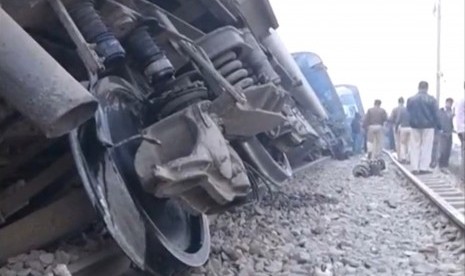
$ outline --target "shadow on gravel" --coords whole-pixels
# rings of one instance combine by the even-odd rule
[[[269,193],[260,200],[228,211],[229,214],[238,214],[243,212],[250,218],[256,215],[265,215],[266,211],[271,209],[276,212],[281,211],[294,211],[303,208],[313,207],[325,204],[336,204],[340,202],[337,199],[320,193],[306,193],[302,192],[293,194],[288,194],[280,191],[278,192],[273,192],[271,196]]]
[[[318,205],[327,204],[337,204],[338,200],[334,198],[318,193],[306,193],[288,194],[281,192],[274,194],[274,198],[268,197],[261,201],[261,205],[278,209],[279,210],[290,210],[302,208],[313,207]]]

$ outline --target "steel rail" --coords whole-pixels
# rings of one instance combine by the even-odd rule
[[[415,175],[410,172],[408,168],[399,162],[394,155],[387,151],[383,151],[392,161],[395,165],[411,183],[412,183],[436,205],[441,210],[459,227],[463,230],[465,230],[465,195],[462,191],[450,184],[433,178],[424,179],[430,175],[425,175],[425,177]]]

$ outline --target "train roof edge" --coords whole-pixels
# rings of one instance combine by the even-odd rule
[[[350,84],[338,84],[334,86],[336,90],[336,91],[339,96],[343,95],[352,94],[360,112],[363,115],[365,111],[363,105],[358,87],[356,85]],[[340,89],[343,88],[343,90]]]
[[[291,53],[292,57],[297,60],[301,58],[298,58],[303,56],[310,57],[311,57],[311,62],[308,61],[308,58],[307,60],[307,64],[309,67],[313,67],[315,65],[323,62],[322,58],[317,54],[313,52],[307,51],[299,51],[301,52],[297,52]]]

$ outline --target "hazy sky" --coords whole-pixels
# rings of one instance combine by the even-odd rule
[[[434,0],[270,0],[280,25],[278,32],[291,52],[302,51],[311,51],[320,55],[327,67],[334,84],[345,83],[357,85],[362,95],[365,106],[371,106],[374,98],[380,98],[388,110],[394,107],[399,96],[407,97],[415,93],[419,80],[427,80],[430,84],[430,93],[435,96],[436,48],[436,19],[433,14]],[[444,75],[441,92],[441,100],[451,95],[455,98],[464,97],[463,83],[465,78],[464,59],[465,44],[464,13],[464,0],[442,0],[442,70]]]

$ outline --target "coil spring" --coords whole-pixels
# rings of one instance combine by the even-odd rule
[[[236,88],[239,88],[243,90],[253,85],[254,81],[249,75],[249,71],[245,68],[243,64],[238,58],[237,54],[233,51],[229,51],[215,58],[213,61],[214,66],[227,81]]]

